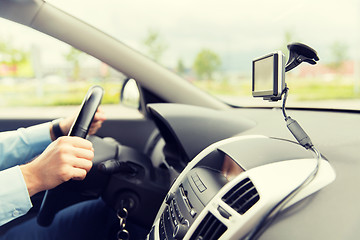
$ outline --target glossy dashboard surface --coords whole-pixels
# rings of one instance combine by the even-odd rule
[[[304,235],[300,234],[296,231],[285,231],[288,229],[297,228],[306,233],[328,239],[339,239],[351,233],[355,237],[358,233],[350,226],[338,226],[338,219],[334,216],[339,216],[343,219],[349,219],[351,223],[356,221],[354,211],[360,213],[360,208],[357,203],[360,199],[360,194],[355,190],[360,179],[358,172],[360,168],[360,162],[357,157],[360,140],[355,132],[359,130],[360,117],[358,113],[352,112],[319,111],[311,110],[305,111],[301,110],[287,111],[291,117],[297,120],[309,135],[315,145],[335,170],[337,177],[335,181],[317,193],[308,198],[299,205],[301,209],[294,214],[285,213],[262,235],[261,239],[279,239],[279,231],[282,235],[280,239],[303,239]],[[234,129],[233,136],[262,135],[276,139],[282,139],[286,141],[294,141],[293,137],[287,129],[280,109],[235,109],[227,111],[218,111],[218,114],[234,119],[245,119],[256,124],[244,129]],[[238,151],[232,158],[238,158],[242,156],[243,165],[249,167],[260,164],[249,160],[254,151],[247,151],[246,145]],[[286,157],[296,157],[290,143],[287,147],[281,148],[273,154],[274,159],[280,159]],[[260,145],[251,147],[258,148],[257,154],[266,156],[267,149]],[[303,157],[308,153],[300,153],[299,157]],[[327,229],[333,225],[334,231]],[[348,209],[345,213],[343,208]],[[172,130],[177,128],[171,126]],[[190,130],[192,126],[187,126]],[[347,196],[340,198],[337,196]],[[286,217],[286,221],[281,220]]]

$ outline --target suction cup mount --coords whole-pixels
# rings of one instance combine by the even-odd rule
[[[287,46],[287,49],[288,47],[290,53],[288,61],[285,67],[285,72],[287,72],[291,70],[296,67],[303,62],[306,62],[314,66],[319,59],[319,58],[316,51],[310,47],[304,44],[300,43],[292,43]]]

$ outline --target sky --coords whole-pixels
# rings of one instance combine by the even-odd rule
[[[159,0],[47,0],[52,4],[80,18],[138,50],[145,51],[143,42],[149,29],[157,31],[160,35],[163,42],[167,47],[161,62],[170,67],[175,66],[180,58],[187,66],[191,66],[197,53],[202,49],[207,48],[217,53],[222,59],[224,68],[234,71],[240,71],[248,69],[252,59],[279,49],[285,45],[285,32],[291,32],[292,41],[298,41],[307,44],[317,50],[321,60],[325,62],[331,61],[331,47],[336,41],[348,46],[347,54],[351,59],[360,56],[360,32],[360,5],[358,0],[304,0],[300,1],[288,0],[279,0],[275,1],[261,0],[242,1],[238,0],[183,0],[179,1]],[[27,44],[27,39],[17,37],[23,31],[12,28],[0,27],[0,33],[3,37],[4,31],[11,34],[20,44]],[[49,58],[56,62],[56,57],[49,54]],[[26,36],[30,37],[34,34],[29,32]]]

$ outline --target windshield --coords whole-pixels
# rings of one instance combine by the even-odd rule
[[[251,64],[253,59],[280,50],[288,57],[287,43],[300,42],[308,45],[316,50],[320,59],[317,65],[303,64],[285,75],[289,90],[288,106],[298,107],[356,109],[360,109],[360,49],[359,45],[360,41],[360,3],[355,0],[337,1],[333,0],[275,1],[248,1],[228,0],[220,1],[206,0],[190,1],[186,0],[178,1],[155,0],[149,1],[127,0],[104,0],[100,1],[70,0],[49,0],[50,3],[102,30],[175,72],[202,89],[231,104],[239,106],[269,106],[268,102],[251,97]]]

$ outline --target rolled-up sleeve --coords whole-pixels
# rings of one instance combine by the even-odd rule
[[[32,205],[25,182],[19,166],[17,166],[4,170],[0,172],[0,226],[6,223],[27,213],[32,206]]]
[[[51,142],[49,127],[50,127],[49,123],[41,124],[26,128],[21,128],[15,131],[0,133],[0,226],[10,221],[27,213],[32,206],[25,181],[19,166],[31,160],[42,152]]]
[[[51,142],[50,131],[49,132],[50,123],[43,123],[45,124],[36,125],[31,127],[25,128],[19,128],[19,130],[0,133],[0,170],[6,169],[13,166],[23,164],[29,161],[42,152]]]

